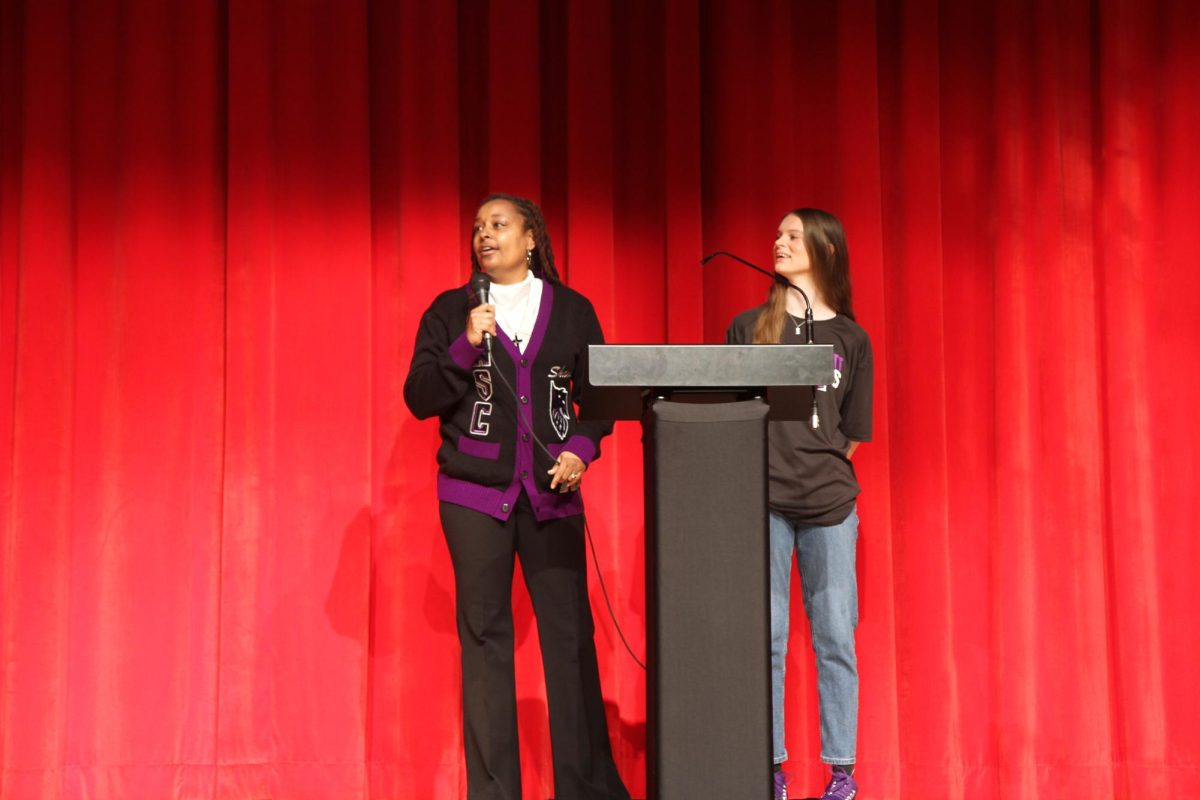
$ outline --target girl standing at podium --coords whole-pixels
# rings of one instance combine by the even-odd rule
[[[560,283],[542,211],[532,201],[507,195],[491,195],[479,208],[471,235],[472,273],[490,278],[490,302],[473,304],[469,287],[457,287],[439,295],[422,317],[404,393],[408,407],[420,419],[438,415],[442,442],[438,452],[440,516],[455,572],[457,628],[462,651],[464,739],[470,800],[521,798],[511,599],[514,559],[519,557],[537,621],[546,684],[556,797],[629,800],[611,754],[597,662],[587,584],[580,483],[612,424],[577,421],[572,404],[588,343],[604,343],[599,323],[589,300]]]
[[[856,503],[859,487],[850,458],[858,444],[872,438],[872,350],[866,333],[854,320],[845,233],[837,217],[819,209],[801,208],[785,214],[775,235],[774,271],[809,296],[813,312],[813,342],[834,345],[834,376],[832,384],[814,388],[817,412],[812,420],[768,423],[772,685],[775,798],[786,798],[787,778],[778,768],[788,757],[784,739],[784,677],[789,628],[791,562],[794,556],[798,563],[803,601],[809,620],[817,670],[822,761],[831,766],[832,775],[823,797],[846,800],[858,794],[854,773],[858,701],[858,681],[854,636],[858,615],[855,551],[858,525]],[[728,343],[801,344],[806,342],[805,304],[799,292],[777,282],[764,304],[737,315],[726,332]]]

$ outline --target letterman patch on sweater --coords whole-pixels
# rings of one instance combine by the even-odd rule
[[[490,353],[479,360],[472,372],[474,384],[476,389],[478,400],[474,403],[469,431],[472,435],[481,436],[487,436],[490,431],[490,423],[485,420],[491,415],[493,408],[491,401],[494,391],[490,369],[491,364]]]
[[[553,429],[561,441],[565,440],[569,431],[571,405],[570,400],[569,381],[571,373],[568,368],[555,366],[551,368],[548,375],[550,379],[549,392],[549,418]],[[564,384],[559,383],[560,378]]]

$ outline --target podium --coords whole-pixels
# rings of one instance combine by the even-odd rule
[[[647,653],[647,780],[650,800],[771,796],[772,760],[767,488],[767,420],[809,418],[815,386],[833,383],[832,345],[590,345],[580,418],[642,420],[645,474],[645,538]]]

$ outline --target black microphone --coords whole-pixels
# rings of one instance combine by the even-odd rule
[[[485,272],[475,272],[470,281],[470,286],[478,301],[479,306],[489,304],[490,289],[491,279]],[[484,347],[490,361],[492,353],[492,335],[485,331],[483,335],[483,341]]]
[[[813,344],[813,315],[811,303],[805,291],[789,281],[783,276],[778,273],[766,270],[743,258],[727,251],[719,250],[709,254],[701,259],[700,264],[704,265],[718,256],[724,256],[734,260],[769,277],[777,283],[781,285],[794,290],[800,294],[805,303],[805,315],[806,343]]]
[[[778,273],[766,270],[743,258],[727,251],[719,250],[707,255],[700,260],[702,267],[718,256],[724,256],[734,260],[769,277],[777,283],[799,292],[805,303],[805,318],[806,344],[814,344],[814,323],[811,303],[806,293],[800,288]],[[820,427],[816,391],[814,386],[810,425],[814,430]]]

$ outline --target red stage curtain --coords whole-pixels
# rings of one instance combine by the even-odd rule
[[[856,312],[876,345],[876,438],[855,457],[862,484],[859,778],[877,798],[1200,797],[1200,701],[1191,667],[1200,659],[1197,500],[1200,213],[1200,9],[1189,0],[665,2],[568,2],[0,0],[0,797],[10,800],[97,798],[458,798],[464,794],[452,573],[435,515],[435,423],[413,421],[399,398],[418,317],[438,290],[466,281],[468,222],[484,193],[504,189],[542,201],[566,280],[594,300],[611,341],[718,342],[731,315],[765,296],[761,279],[730,264],[696,265],[705,250],[730,249],[767,263],[777,220],[794,205],[824,206],[844,219],[851,243]],[[644,654],[640,432],[623,422],[586,482],[589,517],[616,614],[638,655]],[[645,678],[620,645],[593,580],[598,642],[616,760],[634,795],[645,792]],[[551,794],[548,733],[531,605],[517,589],[519,690],[526,797]],[[794,793],[817,794],[822,781],[807,628],[796,604],[788,712]]]

